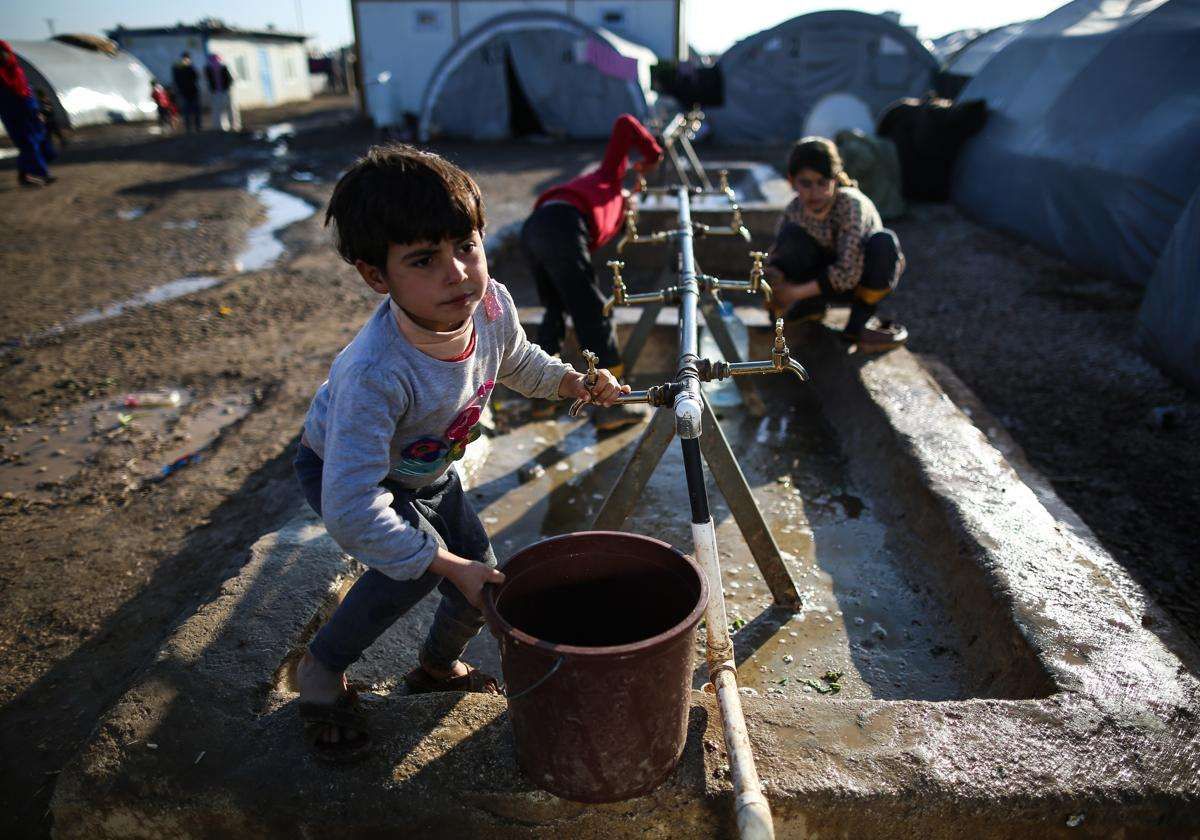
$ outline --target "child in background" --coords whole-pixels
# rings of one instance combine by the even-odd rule
[[[158,124],[166,127],[173,132],[178,129],[180,118],[179,110],[166,88],[156,80],[151,82],[151,97],[157,106]]]
[[[611,240],[624,225],[625,197],[621,194],[629,153],[635,146],[643,159],[634,166],[642,172],[652,172],[664,153],[651,134],[632,115],[625,114],[616,119],[605,154],[598,168],[565,183],[551,187],[539,197],[521,232],[522,246],[537,283],[538,294],[545,311],[536,341],[548,353],[557,354],[565,334],[564,314],[569,312],[580,347],[597,353],[600,365],[611,369],[618,377],[622,375],[621,359],[611,319],[602,313],[606,297],[597,285],[591,254]],[[628,405],[594,415],[595,426],[604,432],[641,422],[642,414]]]
[[[836,145],[824,137],[806,137],[796,143],[789,156],[786,173],[798,196],[786,207],[768,260],[767,277],[772,283],[775,311],[789,320],[820,320],[831,303],[851,303],[851,312],[842,337],[864,352],[877,352],[900,346],[908,337],[904,326],[874,317],[879,302],[895,288],[906,264],[895,233],[885,228],[873,203],[845,173]]]
[[[340,546],[368,567],[312,642],[296,670],[306,737],[318,759],[344,760],[360,756],[371,743],[367,723],[343,674],[370,644],[436,586],[443,595],[415,667],[404,679],[410,693],[451,690],[497,692],[496,680],[464,664],[458,657],[484,623],[479,609],[483,584],[503,581],[485,529],[466,498],[454,464],[481,432],[476,424],[497,382],[534,398],[582,398],[607,407],[628,390],[606,370],[589,393],[585,376],[527,341],[508,290],[489,277],[482,241],[484,214],[480,191],[469,175],[435,154],[399,145],[373,148],[338,181],[325,218],[334,225],[338,250],[373,290],[387,297],[351,343],[339,354],[310,406],[294,466],[305,496]]]

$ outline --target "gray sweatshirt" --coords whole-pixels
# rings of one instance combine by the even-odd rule
[[[494,280],[474,315],[474,351],[463,361],[440,361],[419,351],[402,335],[386,300],[332,364],[329,377],[316,392],[304,424],[306,442],[323,460],[321,508],[327,531],[345,551],[367,565],[395,579],[414,579],[426,573],[438,546],[432,537],[409,525],[390,507],[394,496],[379,484],[386,478],[410,489],[428,485],[444,474],[481,432],[476,424],[497,381],[529,397],[556,399],[561,378],[572,369],[527,340],[508,289]]]

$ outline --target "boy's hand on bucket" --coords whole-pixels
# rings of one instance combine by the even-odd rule
[[[562,398],[580,399],[593,404],[607,407],[615,404],[619,396],[630,392],[630,386],[620,384],[614,375],[607,369],[599,369],[596,373],[596,384],[589,390],[587,386],[587,375],[577,372],[571,372],[565,375],[560,383],[559,394]]]
[[[482,609],[482,589],[485,584],[501,584],[505,578],[503,573],[484,564],[455,555],[444,549],[439,549],[434,561],[430,566],[430,570],[448,579],[459,589],[470,604],[477,609]]]

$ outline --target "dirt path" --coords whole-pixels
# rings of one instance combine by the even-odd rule
[[[373,297],[350,268],[336,261],[316,215],[282,231],[289,253],[275,266],[240,275],[231,268],[251,228],[265,220],[263,207],[244,190],[247,174],[267,169],[271,187],[321,203],[339,172],[374,139],[368,130],[341,122],[346,102],[322,110],[318,105],[248,117],[253,128],[293,119],[299,132],[282,146],[251,136],[152,138],[114,130],[83,138],[56,168],[60,183],[45,191],[1,190],[0,228],[11,233],[0,259],[0,341],[0,418],[6,457],[89,406],[144,389],[177,388],[189,398],[176,427],[133,418],[130,429],[104,429],[104,442],[69,479],[0,500],[0,749],[0,837],[47,836],[47,808],[57,772],[171,627],[238,568],[253,540],[285,520],[299,503],[287,457],[312,391],[373,305]],[[894,308],[912,327],[914,349],[942,356],[974,388],[1101,538],[1200,639],[1196,576],[1185,574],[1195,554],[1200,405],[1139,360],[1129,339],[1137,292],[1072,274],[1052,259],[967,223],[950,208],[924,208],[898,226],[911,266]],[[446,144],[441,151],[476,173],[484,189],[493,234],[522,218],[538,190],[577,171],[599,152],[594,143],[547,146]],[[201,461],[160,479],[167,454],[186,446],[186,422],[211,402],[234,396],[248,409],[203,451]],[[226,282],[183,297],[30,340],[82,313],[147,291],[173,278],[217,274]],[[1143,424],[1150,407],[1183,404],[1182,426],[1153,432]]]

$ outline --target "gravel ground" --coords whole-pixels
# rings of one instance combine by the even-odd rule
[[[351,121],[348,100],[322,100],[246,117],[251,130],[290,119],[298,132],[281,147],[253,134],[155,138],[132,126],[81,133],[55,169],[61,181],[47,190],[17,190],[10,160],[0,164],[0,227],[8,231],[0,261],[0,424],[6,445],[28,425],[49,429],[82,406],[142,389],[183,388],[197,405],[232,394],[245,395],[251,408],[203,451],[203,460],[159,481],[154,474],[178,442],[178,430],[108,438],[74,477],[38,493],[5,495],[0,507],[0,837],[48,836],[47,808],[57,772],[169,629],[237,569],[254,539],[282,523],[300,504],[287,457],[312,391],[374,304],[372,292],[331,252],[318,214],[282,231],[287,257],[263,270],[237,275],[231,264],[265,210],[243,188],[247,174],[267,169],[271,186],[321,205],[340,171],[372,142],[372,132]],[[1141,290],[1086,277],[1030,247],[977,227],[948,206],[926,206],[897,224],[910,268],[890,308],[911,328],[913,349],[941,357],[972,387],[1118,559],[1200,640],[1200,586],[1196,581],[1200,400],[1172,384],[1138,356],[1130,334]],[[596,143],[540,144],[442,144],[440,150],[476,174],[485,192],[492,235],[523,218],[535,194],[599,156]],[[224,277],[214,288],[57,333],[45,334],[93,308],[131,297],[173,279],[198,273]],[[1181,407],[1175,428],[1150,428],[1146,416],[1161,406]]]

